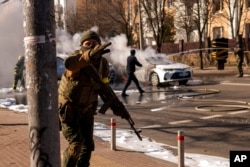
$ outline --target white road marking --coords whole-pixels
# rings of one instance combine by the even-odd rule
[[[170,122],[168,123],[173,125],[174,124],[179,124],[192,122],[192,120],[184,120],[180,121],[176,121]]]
[[[150,125],[148,126],[140,127],[140,129],[154,128],[161,127],[163,126],[159,125]]]
[[[233,85],[246,86],[250,86],[250,84],[244,83],[234,83],[222,82],[221,84],[229,85]]]
[[[168,107],[161,107],[159,108],[152,109],[149,111],[153,112],[160,111],[166,109]]]
[[[230,112],[227,114],[235,115],[236,114],[240,114],[249,112],[249,110],[241,110],[243,111],[238,111]]]
[[[210,116],[200,117],[200,119],[209,119],[213,118],[222,117],[224,115],[212,115]]]

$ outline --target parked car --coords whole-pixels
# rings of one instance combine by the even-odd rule
[[[114,68],[114,67],[110,62],[109,65],[109,81],[110,85],[113,85],[115,81],[116,75]]]
[[[65,70],[64,59],[60,57],[57,56],[56,58],[57,60],[57,79],[60,80],[62,75],[63,74]],[[109,76],[110,84],[113,85],[115,81],[116,74],[115,73],[114,67],[110,62],[109,65],[109,70],[110,72]]]
[[[147,63],[148,61],[148,65],[142,65],[145,66],[144,73],[145,80],[148,81],[151,85],[156,86],[163,84],[176,82],[180,85],[185,85],[192,77],[192,72],[191,67],[185,64],[178,63],[168,60],[166,56],[165,57],[161,56],[155,56],[153,57],[148,57],[146,60]],[[138,74],[139,72],[141,70],[138,70]]]
[[[62,75],[63,74],[65,69],[64,60],[63,58],[57,56],[56,58],[57,62],[57,79],[60,80]]]

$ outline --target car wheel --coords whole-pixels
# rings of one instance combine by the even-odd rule
[[[179,81],[179,85],[187,85],[185,84],[189,81],[187,80],[181,80],[183,81]]]
[[[151,74],[150,79],[152,86],[158,86],[159,84],[159,78],[157,74],[156,73],[152,73],[154,74]]]

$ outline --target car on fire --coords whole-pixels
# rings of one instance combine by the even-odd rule
[[[151,56],[153,57],[148,57],[145,59],[148,64],[145,65],[145,61],[143,64],[144,68],[144,72],[143,77],[144,75],[144,80],[148,82],[153,86],[157,86],[165,84],[170,84],[172,83],[181,85],[185,85],[188,81],[188,80],[192,79],[192,69],[188,65],[171,61],[165,56]],[[136,73],[137,75],[141,72],[140,68]]]

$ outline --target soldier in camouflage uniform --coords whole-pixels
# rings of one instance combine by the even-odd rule
[[[25,88],[25,71],[24,73],[25,67],[25,58],[24,56],[20,56],[19,55],[18,60],[14,68],[14,82],[12,86],[12,87],[15,91],[19,81],[20,81],[22,87]]]
[[[59,95],[59,115],[62,132],[69,144],[64,153],[63,163],[63,167],[88,167],[90,164],[91,153],[94,149],[93,131],[94,117],[95,116],[98,103],[98,90],[100,87],[84,70],[85,67],[92,65],[96,68],[103,82],[108,84],[109,67],[108,62],[102,55],[109,52],[109,49],[105,49],[112,43],[101,44],[101,41],[97,33],[93,31],[85,31],[80,39],[81,48],[70,55],[65,61],[66,70],[61,79],[58,91]]]
[[[244,58],[244,50],[243,49],[239,47],[239,45],[237,45],[237,47],[235,49],[235,55],[239,56],[238,57],[238,62],[237,66],[239,74],[238,77],[243,77],[243,67],[242,69]]]

